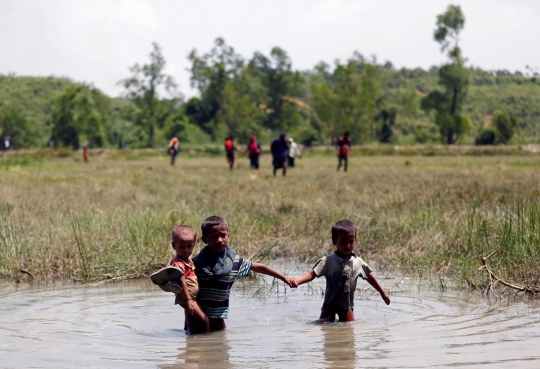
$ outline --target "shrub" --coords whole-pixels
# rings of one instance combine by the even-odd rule
[[[476,138],[475,143],[477,145],[494,145],[497,143],[497,139],[498,133],[496,129],[492,127],[487,127],[489,128],[482,129]]]
[[[496,115],[493,121],[496,128],[499,134],[499,141],[504,144],[507,144],[512,137],[514,133],[518,126],[516,117],[512,115],[505,111],[499,111]]]

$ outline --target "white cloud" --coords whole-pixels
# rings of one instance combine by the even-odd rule
[[[346,60],[356,50],[369,57],[375,53],[380,61],[389,60],[397,67],[425,68],[445,62],[446,56],[441,54],[433,36],[437,14],[443,13],[450,2],[445,0],[274,0],[267,2],[248,0],[103,0],[0,0],[0,74],[69,76],[75,80],[90,82],[112,95],[117,95],[123,90],[116,82],[129,76],[128,68],[136,63],[147,63],[152,41],[162,46],[167,65],[166,72],[174,76],[179,83],[181,91],[188,96],[196,93],[190,89],[187,54],[195,47],[201,54],[210,50],[214,39],[221,36],[242,55],[250,58],[256,50],[267,54],[273,46],[279,46],[288,52],[295,68],[302,70],[310,69],[321,59],[331,64],[336,58]],[[486,69],[523,69],[526,64],[540,66],[540,32],[534,32],[540,22],[540,0],[453,0],[452,4],[461,4],[467,22],[461,36],[461,47],[470,64]]]
[[[160,24],[159,20],[154,10],[149,3],[143,0],[86,0],[73,3],[71,3],[77,7],[77,11],[82,18],[92,22],[125,23],[132,25],[156,29]]]
[[[328,0],[323,0],[313,5],[308,12],[298,17],[297,22],[301,24],[310,25],[321,23],[333,23],[342,22],[350,19],[356,15],[361,9],[361,5],[356,1]]]

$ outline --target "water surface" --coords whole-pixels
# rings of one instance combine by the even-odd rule
[[[540,368],[540,304],[537,300],[491,301],[476,293],[458,292],[437,293],[415,281],[386,280],[383,284],[387,290],[398,291],[391,295],[392,303],[387,307],[378,296],[357,290],[355,305],[356,322],[349,324],[313,324],[321,308],[323,280],[296,290],[285,289],[282,283],[272,288],[261,282],[236,283],[233,289],[228,329],[224,332],[189,336],[183,331],[184,320],[182,308],[173,304],[173,296],[158,289],[147,280],[133,282],[40,288],[4,283],[0,285],[0,368],[98,367],[117,368],[230,368],[242,366],[268,368],[329,368],[333,367],[356,368],[505,367]],[[359,280],[359,288],[364,288],[366,283]]]

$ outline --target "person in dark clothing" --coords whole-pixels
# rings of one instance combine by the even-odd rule
[[[326,287],[323,305],[319,320],[334,321],[337,314],[340,322],[354,321],[354,296],[358,277],[366,280],[380,295],[386,305],[390,305],[390,298],[372,274],[372,269],[358,256],[354,252],[357,234],[357,227],[351,222],[344,219],[335,223],[331,231],[332,239],[335,249],[333,253],[318,260],[312,270],[292,282],[293,289],[316,278],[324,276],[326,280]]]
[[[259,169],[259,158],[261,150],[260,144],[258,143],[255,135],[251,135],[249,143],[247,149],[248,156],[250,160],[250,168],[253,169]]]
[[[348,168],[348,157],[351,151],[351,145],[350,132],[346,131],[343,136],[339,137],[336,148],[337,149],[338,161],[337,171],[339,171],[343,160],[344,164],[344,171],[346,172]]]
[[[290,143],[285,132],[281,132],[280,136],[273,141],[271,145],[271,151],[273,158],[273,174],[275,178],[277,169],[283,168],[282,169],[283,176],[286,176],[286,172],[287,168]]]

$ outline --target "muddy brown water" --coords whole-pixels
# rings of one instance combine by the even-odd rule
[[[355,322],[350,324],[333,323],[315,324],[323,299],[321,291],[325,281],[318,279],[314,284],[294,290],[285,289],[282,283],[275,289],[262,282],[237,282],[233,290],[227,331],[189,336],[183,331],[184,318],[182,308],[173,305],[173,296],[163,292],[146,280],[112,284],[94,284],[40,288],[0,283],[0,368],[72,368],[76,367],[115,368],[231,368],[243,366],[258,368],[379,368],[488,367],[529,368],[540,367],[540,301],[532,299],[506,300],[490,300],[476,293],[449,291],[442,293],[434,292],[433,288],[407,279],[387,279],[383,283],[386,289],[394,291],[391,306],[386,306],[379,297],[367,292],[357,291],[355,303]],[[360,281],[358,287],[363,288],[367,285]]]

